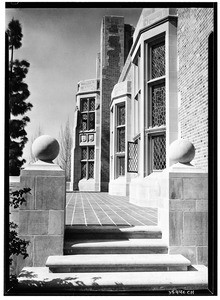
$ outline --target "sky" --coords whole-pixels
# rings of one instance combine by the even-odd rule
[[[129,8],[125,9],[113,8],[60,8],[55,9],[47,8],[25,8],[5,9],[5,24],[6,28],[12,18],[19,20],[22,26],[23,39],[22,40],[22,47],[15,51],[14,58],[26,60],[31,64],[25,81],[28,85],[30,95],[27,101],[32,103],[33,107],[31,111],[27,113],[31,121],[26,127],[27,135],[29,141],[26,145],[24,151],[23,156],[28,162],[30,155],[30,141],[37,132],[40,127],[43,134],[48,134],[58,139],[61,126],[65,126],[67,119],[73,124],[75,96],[76,94],[77,82],[87,79],[91,79],[96,77],[96,56],[100,49],[100,38],[101,22],[104,15],[116,15],[125,17],[125,23],[136,26],[138,20],[142,10],[141,8]]]

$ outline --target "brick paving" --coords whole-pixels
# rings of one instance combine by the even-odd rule
[[[102,225],[127,226],[150,226],[157,225],[157,209],[152,208],[140,207],[134,205],[129,202],[129,197],[119,196],[112,196],[107,193],[85,193],[76,192],[72,193],[66,193],[66,225],[97,225],[104,226]]]

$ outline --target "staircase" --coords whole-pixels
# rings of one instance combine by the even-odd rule
[[[46,267],[42,268],[24,268],[20,276],[19,281],[24,286],[28,287],[28,276],[24,276],[32,271],[33,279],[37,287],[45,288],[52,287],[54,291],[58,290],[75,292],[80,291],[115,291],[119,292],[146,291],[166,291],[175,289],[188,290],[195,290],[207,288],[207,268],[203,266],[192,266],[190,261],[180,254],[168,254],[168,245],[163,241],[161,230],[156,226],[138,226],[132,227],[100,226],[67,226],[65,231],[64,256],[49,256],[46,262]]]

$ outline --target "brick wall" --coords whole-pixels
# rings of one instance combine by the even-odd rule
[[[181,137],[189,139],[195,145],[196,151],[196,155],[193,164],[202,168],[207,169],[208,163],[208,101],[212,101],[208,92],[208,40],[209,36],[213,30],[213,10],[210,8],[178,8],[178,29],[177,34],[179,67],[178,76],[178,88],[180,100],[179,118],[181,133]]]
[[[124,63],[126,60],[130,50],[133,43],[133,39],[132,37],[135,29],[132,25],[126,24],[124,26]]]
[[[109,159],[110,151],[109,153],[110,131],[110,109],[109,107],[111,99],[111,93],[114,86],[117,82],[124,64],[124,17],[113,17],[107,16],[103,18],[102,30],[101,43],[101,180],[102,190],[107,190],[107,184],[109,181]]]

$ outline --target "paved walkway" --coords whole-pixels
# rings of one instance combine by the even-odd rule
[[[134,205],[130,203],[128,197],[118,196],[112,196],[107,193],[85,193],[76,192],[72,193],[66,193],[66,225],[99,225],[101,226],[106,225],[125,226],[123,225],[132,226],[157,225],[157,209],[152,208],[140,207]]]

